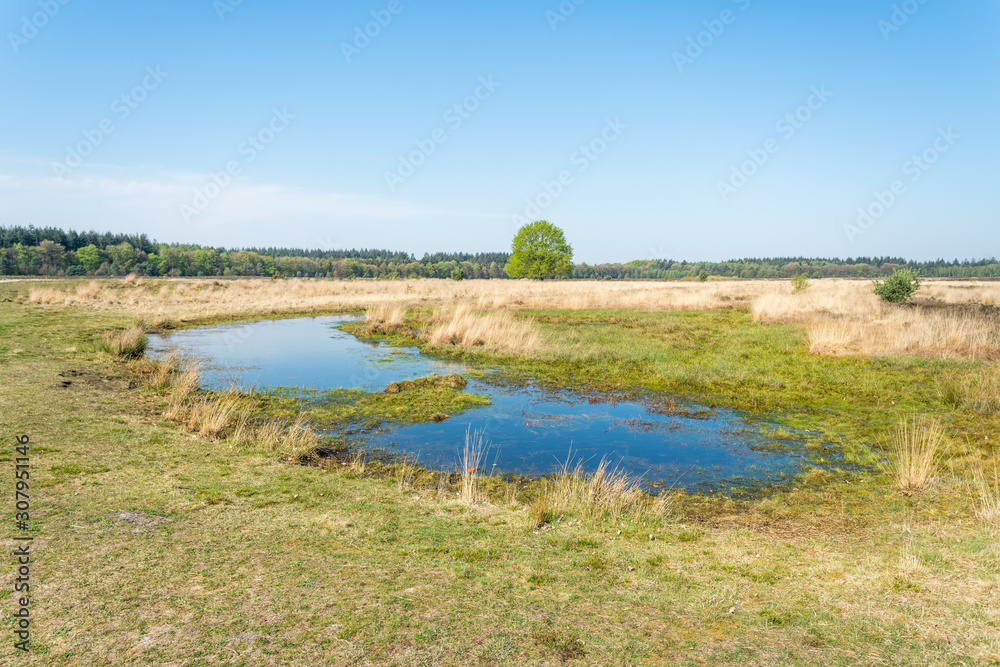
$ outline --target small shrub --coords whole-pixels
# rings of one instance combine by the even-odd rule
[[[451,279],[456,281],[460,281],[465,279],[464,271],[460,268],[455,268],[451,274]]]
[[[882,301],[889,303],[902,303],[907,301],[920,289],[921,282],[916,273],[910,270],[895,270],[893,274],[883,281],[875,281],[874,292]]]
[[[792,293],[797,294],[802,292],[809,288],[810,284],[807,278],[806,274],[802,273],[792,278]]]
[[[707,282],[709,277],[708,273],[704,270],[699,273],[699,274],[697,278],[699,282]]]

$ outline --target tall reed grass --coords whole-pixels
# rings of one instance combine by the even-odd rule
[[[470,505],[480,504],[486,500],[479,481],[483,465],[489,450],[489,445],[485,438],[485,430],[473,430],[469,428],[466,433],[463,449],[459,453],[460,484],[459,497],[460,502]]]

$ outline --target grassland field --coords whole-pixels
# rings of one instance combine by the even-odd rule
[[[1000,283],[927,282],[912,305],[881,305],[866,282],[823,280],[794,295],[788,282],[614,283],[491,281],[289,281],[143,280],[0,281],[1,467],[9,535],[13,535],[14,436],[31,434],[32,652],[25,656],[13,649],[15,620],[5,613],[0,663],[39,665],[1000,665],[1000,491],[996,484],[1000,430]],[[350,331],[502,368],[509,380],[622,393],[655,392],[667,399],[732,408],[775,425],[774,441],[802,441],[816,462],[788,483],[751,495],[670,493],[654,511],[649,503],[591,508],[545,501],[545,484],[482,479],[470,498],[458,477],[342,456],[323,459],[300,404],[184,389],[185,373],[108,345],[141,321],[144,331],[224,321],[348,311],[367,313]],[[421,387],[404,399],[385,394],[346,395],[328,410],[330,420],[423,420],[478,404],[456,387]],[[942,434],[925,479],[910,484],[895,441],[901,419]],[[0,575],[11,610],[17,560],[9,555]],[[276,416],[293,428],[268,432]]]

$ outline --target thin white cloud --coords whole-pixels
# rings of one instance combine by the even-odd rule
[[[225,188],[215,188],[209,175],[158,172],[137,177],[87,170],[59,180],[45,175],[23,175],[0,172],[0,224],[142,232],[159,239],[227,245],[285,243],[291,238],[308,245],[342,242],[347,243],[371,243],[371,224],[379,225],[388,233],[378,235],[388,243],[394,231],[433,219],[500,219],[503,215],[470,213],[424,206],[405,201],[384,199],[276,184],[259,184],[235,177]],[[198,192],[211,196],[196,199]]]

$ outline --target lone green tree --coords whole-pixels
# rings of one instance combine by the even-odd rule
[[[521,227],[513,239],[511,256],[505,267],[506,274],[513,278],[525,278],[538,279],[568,277],[572,275],[572,249],[566,240],[563,231],[545,220],[532,222]]]

